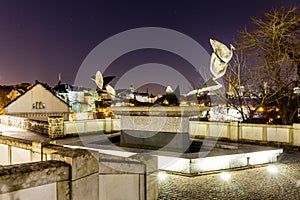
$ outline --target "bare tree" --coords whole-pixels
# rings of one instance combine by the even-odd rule
[[[259,100],[260,104],[268,107],[275,106],[279,109],[279,115],[283,124],[290,124],[298,109],[298,95],[294,93],[294,88],[297,87],[298,79],[297,70],[300,66],[300,15],[295,7],[287,9],[282,7],[265,13],[263,17],[259,18],[253,18],[252,21],[255,28],[251,32],[246,29],[240,32],[239,37],[239,46],[240,50],[247,58],[247,73],[252,75],[251,77],[252,86],[255,86],[261,90]],[[235,68],[244,63],[240,61],[232,64],[236,67]],[[251,85],[248,80],[249,87]],[[239,86],[243,83],[239,82]]]

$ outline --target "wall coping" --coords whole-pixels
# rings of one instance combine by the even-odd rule
[[[6,193],[28,188],[36,187],[42,185],[63,181],[69,180],[69,165],[63,162],[51,160],[51,161],[34,162],[21,164],[12,165],[4,166],[0,166],[0,194]]]

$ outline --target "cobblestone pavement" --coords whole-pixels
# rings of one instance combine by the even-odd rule
[[[300,152],[290,151],[285,151],[279,158],[279,162],[271,165],[277,166],[278,172],[276,173],[272,173],[267,170],[269,165],[260,166],[260,167],[242,170],[228,171],[231,175],[231,179],[227,181],[222,180],[219,173],[212,174],[193,177],[186,177],[178,175],[170,175],[164,180],[159,180],[159,199],[203,199],[207,200],[211,199],[218,200],[234,199],[261,200],[265,199],[280,200],[286,200],[290,199],[293,200],[300,199]]]

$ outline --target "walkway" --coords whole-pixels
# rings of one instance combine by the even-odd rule
[[[159,180],[159,199],[174,199],[217,200],[232,200],[236,199],[253,200],[263,200],[267,199],[272,200],[291,200],[300,199],[300,152],[285,152],[280,158],[278,163],[272,164],[277,167],[278,172],[272,173],[268,171],[268,165],[251,169],[235,171],[230,171],[231,179],[227,181],[222,180],[219,173],[217,174],[206,175],[195,177],[186,177],[175,175],[170,175],[164,180]]]

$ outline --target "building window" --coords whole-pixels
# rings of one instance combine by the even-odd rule
[[[46,109],[46,104],[41,102],[41,101],[37,102],[36,102],[32,104],[32,109]]]

